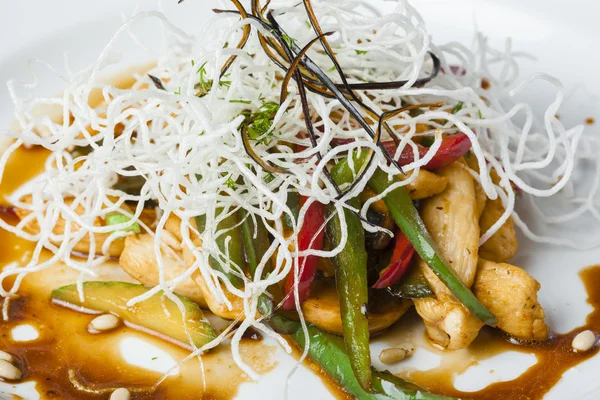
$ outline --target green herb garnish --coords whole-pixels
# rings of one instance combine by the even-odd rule
[[[460,101],[462,102],[457,103],[455,107],[453,108],[452,113],[453,114],[455,114],[462,110],[463,106],[464,106],[464,102]]]
[[[271,182],[275,179],[275,175],[272,173],[270,172],[265,175],[264,180],[266,183],[270,183]]]
[[[366,55],[368,52],[369,51],[361,50],[355,50],[356,54],[359,55]]]
[[[236,182],[230,176],[226,182],[225,181],[225,185],[229,188],[233,190],[236,190],[237,188]]]
[[[293,48],[295,47],[297,41],[289,36],[285,34],[282,34],[281,37],[288,47]]]
[[[256,112],[247,115],[245,123],[247,124],[248,137],[253,140],[258,140],[268,132],[272,127],[275,115],[279,109],[279,104],[272,102],[264,102]],[[265,137],[260,140],[264,143],[268,143],[268,138]]]

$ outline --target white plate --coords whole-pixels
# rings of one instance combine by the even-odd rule
[[[598,99],[589,93],[600,93],[600,76],[597,72],[600,58],[595,50],[600,33],[597,19],[600,14],[600,3],[584,0],[572,0],[567,3],[559,0],[452,0],[416,0],[412,3],[424,14],[435,42],[442,43],[455,40],[470,44],[476,23],[481,31],[488,35],[493,43],[501,46],[507,36],[512,37],[515,50],[530,52],[538,58],[536,62],[526,61],[522,64],[524,75],[534,71],[545,71],[559,77],[569,89],[577,89],[560,115],[567,125],[582,123],[586,117],[598,116]],[[119,0],[88,1],[66,0],[22,0],[0,2],[0,81],[12,78],[24,82],[33,79],[27,62],[34,59],[44,60],[64,72],[63,57],[67,51],[73,70],[93,62],[118,28],[123,14],[126,18],[134,14],[132,3]],[[535,244],[521,237],[521,248],[515,263],[528,269],[542,284],[540,298],[548,313],[548,321],[554,331],[564,332],[583,324],[590,308],[586,303],[585,292],[577,274],[579,269],[600,262],[600,250],[574,251],[553,246]],[[567,373],[555,388],[546,396],[547,400],[570,399],[596,399],[600,397],[600,383],[597,378],[600,362],[600,357],[595,357]],[[238,397],[242,399],[282,399],[287,374],[295,364],[292,358],[279,351],[280,363],[277,369],[266,376],[259,383],[242,385]],[[218,1],[188,0],[178,7],[175,0],[168,0],[161,6],[172,21],[187,30],[197,32],[205,20],[210,17],[210,8]],[[319,379],[303,368],[290,380],[289,399],[327,399],[332,398]],[[64,83],[40,64],[33,64],[32,68],[42,81],[40,94],[57,94]],[[131,38],[124,36],[119,43],[119,49],[127,51],[126,59],[133,63],[154,58],[153,53],[140,51]],[[12,104],[8,91],[2,90],[0,94],[0,127],[10,124]],[[523,96],[539,108],[551,102],[550,93],[538,86]],[[156,41],[157,24],[144,23],[137,30],[140,40],[151,47]],[[493,366],[497,369],[524,368],[528,360],[511,356]],[[587,239],[599,236],[600,230],[587,223],[570,227],[569,232],[584,233]],[[480,371],[469,380],[471,384],[487,379],[485,371]],[[437,361],[423,353],[418,359],[424,364]],[[142,3],[141,9],[155,9],[156,2]],[[591,126],[586,134],[598,134],[598,127]],[[376,343],[374,351],[384,345]]]

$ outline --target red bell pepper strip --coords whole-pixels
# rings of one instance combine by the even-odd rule
[[[462,133],[458,133],[447,137],[443,139],[439,149],[432,159],[423,168],[427,170],[436,170],[449,165],[463,157],[472,147],[472,143],[466,134]],[[397,162],[402,166],[412,163],[415,159],[412,147],[407,145],[403,150]],[[382,143],[391,155],[396,151],[396,144],[392,141],[387,141]],[[417,145],[419,152],[419,159],[423,158],[430,149],[421,145]]]
[[[397,283],[407,272],[415,251],[414,247],[400,229],[397,229],[395,237],[395,246],[388,266],[380,272],[380,277],[376,283],[372,287],[376,289],[383,289],[391,286]]]
[[[305,215],[303,224],[298,234],[298,251],[313,250],[322,250],[323,246],[325,230],[318,232],[325,221],[325,206],[321,203],[315,201],[309,207]],[[298,257],[299,270],[298,291],[299,300],[301,304],[308,298],[317,269],[318,261],[318,257],[314,256]],[[283,305],[283,309],[289,311],[296,310],[296,306],[294,294],[294,289],[296,281],[294,271],[292,271],[288,277],[285,287],[285,291],[286,299]],[[300,200],[300,206],[304,205],[307,199],[301,195]]]

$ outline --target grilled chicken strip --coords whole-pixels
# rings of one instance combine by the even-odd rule
[[[518,243],[512,217],[511,216],[492,237],[481,246],[480,251],[481,257],[496,262],[504,262],[512,258],[516,253],[518,249]],[[488,200],[480,218],[480,224],[481,232],[487,231],[503,214],[505,209],[500,199]]]
[[[480,234],[475,185],[472,176],[457,163],[455,163],[440,170],[437,174],[448,179],[448,185],[445,191],[424,201],[421,210],[421,215],[427,228],[439,247],[441,253],[465,284],[469,287],[473,284],[477,268],[478,256],[478,243]],[[483,324],[462,305],[421,259],[419,264],[437,298],[416,300],[415,304],[417,311],[423,319],[430,339],[437,344],[449,350],[465,349],[476,337]]]
[[[124,248],[119,260],[119,263],[123,270],[139,282],[147,286],[156,286],[159,282],[159,271],[154,249],[154,237],[147,234],[126,237]],[[169,281],[182,275],[186,272],[187,268],[182,256],[177,247],[181,244],[177,240],[175,236],[171,235],[169,231],[163,231],[162,234],[164,236],[162,249],[165,275],[165,280]],[[206,308],[206,301],[200,289],[191,277],[178,284],[174,289],[175,293],[188,298]]]

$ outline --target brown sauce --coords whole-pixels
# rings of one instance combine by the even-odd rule
[[[49,151],[41,147],[34,147],[30,149],[19,147],[8,160],[0,189],[0,204],[5,205],[9,204],[6,198],[24,183],[38,175],[43,171],[45,162],[50,153]]]
[[[595,122],[595,118],[590,117],[585,120],[585,123],[588,125],[593,125]]]
[[[422,372],[416,371],[408,375],[411,381],[426,388],[432,392],[458,398],[478,400],[539,400],[554,387],[566,371],[596,355],[600,349],[598,344],[587,353],[575,353],[571,346],[573,338],[582,331],[589,329],[596,333],[600,333],[600,265],[585,269],[580,274],[588,294],[588,302],[593,308],[593,312],[588,316],[585,326],[576,329],[564,335],[554,335],[547,341],[534,344],[513,344],[498,330],[486,328],[468,350],[475,360],[483,360],[507,351],[516,351],[534,354],[537,358],[538,362],[517,378],[511,381],[495,383],[478,392],[466,393],[456,390],[453,385],[454,375],[464,371],[448,370],[443,368],[436,370]]]
[[[138,338],[165,351],[176,361],[182,360],[189,355],[188,351],[148,335],[123,327],[108,333],[93,335],[87,332],[87,326],[93,317],[56,306],[49,301],[50,293],[54,288],[77,281],[77,273],[61,264],[49,269],[29,275],[24,280],[19,293],[21,297],[10,302],[10,322],[0,321],[0,349],[13,355],[19,368],[24,372],[20,382],[34,381],[42,399],[107,399],[112,388],[125,387],[133,390],[132,399],[230,399],[236,396],[240,384],[251,381],[235,364],[228,346],[220,346],[202,356],[203,370],[198,359],[192,359],[181,365],[179,375],[167,378],[156,390],[149,390],[162,377],[161,373],[128,364],[122,357],[119,350],[120,341],[125,337]],[[32,178],[42,171],[48,152],[40,148],[24,149],[18,150],[9,160],[0,190],[0,217],[9,223],[16,224],[18,219],[3,197],[13,192],[25,179]],[[265,345],[256,334],[250,334],[250,338],[242,340],[240,350],[243,360],[259,373],[266,374],[278,365],[274,357],[275,347]],[[26,262],[34,244],[19,238],[0,228],[0,268],[14,261]],[[17,342],[12,339],[11,331],[15,327],[25,323],[34,326],[40,334],[40,338],[30,342]],[[99,280],[130,280],[116,264],[108,264],[99,270]],[[99,394],[89,393],[76,389],[68,379],[70,369],[76,373],[78,381],[96,390],[105,391]]]

